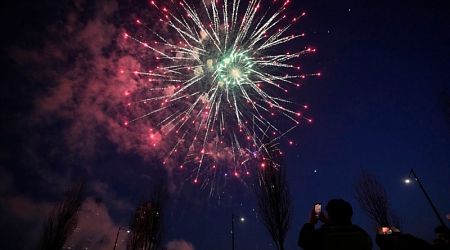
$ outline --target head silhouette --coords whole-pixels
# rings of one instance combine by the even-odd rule
[[[436,233],[438,238],[449,240],[450,240],[450,230],[446,227],[442,225],[440,225],[435,228],[435,233]]]
[[[328,203],[326,207],[326,212],[327,210],[328,217],[330,224],[335,224],[340,225],[347,224],[351,224],[351,218],[353,214],[352,206],[346,201],[342,199],[333,199],[328,202]]]

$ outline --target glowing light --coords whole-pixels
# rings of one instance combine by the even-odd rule
[[[251,80],[247,78],[251,74],[253,62],[243,53],[236,52],[232,52],[231,54],[224,56],[222,60],[220,60],[217,66],[216,71],[217,76],[219,80],[219,85],[222,81],[224,83],[219,86],[226,88],[235,85],[233,86],[244,84]]]
[[[153,119],[158,129],[164,132],[164,136],[175,136],[177,140],[166,140],[166,144],[174,141],[167,153],[167,158],[183,159],[183,162],[175,162],[181,168],[196,165],[192,176],[193,182],[197,183],[202,170],[215,169],[219,159],[225,158],[235,162],[227,165],[240,167],[216,168],[223,169],[237,176],[249,174],[246,165],[256,152],[264,150],[266,137],[274,141],[298,126],[300,118],[312,123],[310,118],[304,118],[299,112],[293,111],[299,108],[288,96],[288,88],[299,86],[301,80],[318,74],[299,74],[299,57],[316,51],[314,48],[297,48],[296,40],[304,37],[304,33],[294,34],[289,31],[294,21],[298,21],[306,13],[295,13],[295,18],[288,18],[289,13],[287,5],[290,1],[267,1],[272,7],[264,11],[260,11],[262,0],[200,1],[204,4],[193,4],[199,1],[180,0],[182,1],[164,1],[165,7],[154,1],[150,1],[152,6],[160,15],[157,19],[164,23],[164,29],[154,24],[148,25],[141,19],[134,20],[138,27],[145,29],[152,36],[147,39],[125,33],[124,37],[131,41],[135,41],[141,50],[146,49],[149,55],[143,54],[141,58],[154,62],[157,66],[141,71],[129,71],[145,80],[145,84],[140,84],[135,93],[128,93],[124,95],[142,99],[132,101],[133,105],[140,105],[138,110],[143,111],[130,119],[130,123],[145,118]],[[282,49],[287,47],[292,51],[286,51]],[[185,154],[174,158],[175,154]]]

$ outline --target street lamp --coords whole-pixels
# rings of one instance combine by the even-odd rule
[[[126,232],[128,235],[131,231],[130,230],[123,227],[119,226],[116,236],[116,237],[113,249],[114,250],[116,249],[118,238],[121,230],[126,231]]]
[[[408,178],[405,178],[404,181],[405,184],[409,184],[412,182],[411,177],[411,176],[415,178],[414,179],[418,184],[426,198],[432,208],[434,212],[443,227],[444,226],[446,229],[447,227],[444,222],[437,210],[431,199],[428,194],[425,190],[420,180],[416,174],[413,169],[411,169],[409,174]]]
[[[232,250],[235,250],[235,232],[234,227],[235,215],[236,214],[232,213],[231,220],[231,228],[232,244]],[[242,223],[246,222],[245,221],[245,217],[239,217],[239,221]]]

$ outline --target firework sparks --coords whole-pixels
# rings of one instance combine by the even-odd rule
[[[150,1],[151,7],[156,9],[160,15],[159,22],[165,31],[138,20],[135,23],[150,33],[149,40],[127,33],[123,36],[147,48],[149,60],[153,59],[159,61],[155,67],[147,71],[133,71],[137,76],[150,83],[151,87],[141,86],[141,92],[145,92],[145,96],[127,93],[131,98],[139,96],[139,99],[126,105],[144,105],[145,112],[126,122],[126,126],[143,118],[156,117],[157,127],[164,132],[164,136],[176,136],[176,141],[167,153],[164,164],[177,164],[181,170],[188,166],[193,166],[191,175],[194,183],[201,181],[205,184],[220,176],[232,175],[239,177],[251,174],[249,161],[258,157],[258,152],[264,147],[263,138],[272,138],[276,140],[298,125],[301,119],[313,121],[291,108],[296,104],[285,97],[289,87],[298,86],[300,81],[309,75],[299,74],[298,57],[316,51],[311,48],[304,48],[291,53],[285,50],[286,46],[295,47],[293,41],[304,36],[304,34],[289,34],[291,26],[306,13],[302,13],[290,19],[286,17],[289,1],[272,1],[266,11],[261,10],[262,0],[241,1],[237,0],[209,1],[203,0],[196,4],[183,0],[160,3]],[[278,123],[285,120],[290,121],[290,125],[279,128]],[[231,160],[232,164],[220,164],[225,160]],[[145,109],[147,104],[151,104],[152,109]],[[221,166],[225,171],[218,170]]]

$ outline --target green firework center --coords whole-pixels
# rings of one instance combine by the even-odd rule
[[[249,81],[249,76],[251,72],[253,64],[252,60],[243,52],[233,52],[225,55],[218,61],[215,74],[217,78],[220,85],[224,85],[227,87],[243,85]]]

